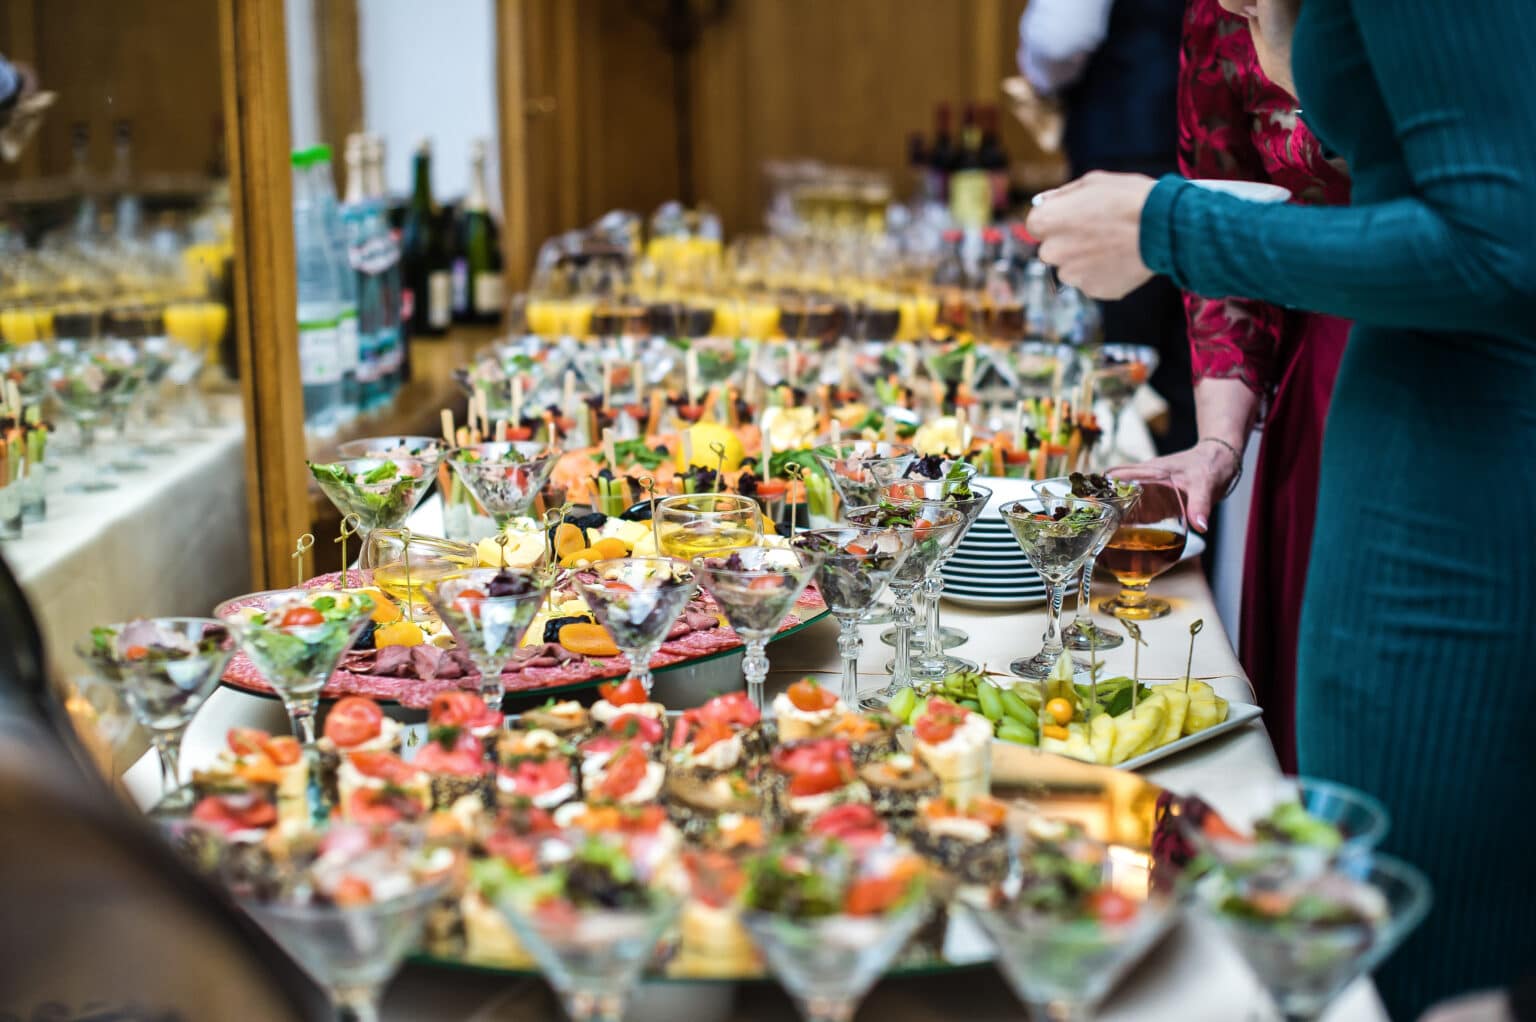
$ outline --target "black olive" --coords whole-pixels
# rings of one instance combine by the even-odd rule
[[[353,648],[361,650],[369,650],[375,648],[375,639],[376,625],[371,619],[365,626],[354,643]]]
[[[652,520],[653,510],[651,500],[642,500],[632,505],[624,511],[620,517],[624,520],[633,522],[648,521]]]
[[[548,619],[545,624],[542,641],[548,643],[557,643],[559,639],[559,632],[562,627],[568,624],[579,623],[594,623],[594,618],[590,615],[574,615]]]

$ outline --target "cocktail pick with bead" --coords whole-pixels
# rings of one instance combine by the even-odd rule
[[[408,618],[414,624],[414,608],[415,602],[411,578],[410,549],[412,534],[410,528],[401,528],[401,533],[403,569],[407,596],[405,601]]]
[[[801,482],[804,489],[803,468],[799,463],[790,462],[785,465],[785,473],[792,480]],[[790,517],[788,534],[790,538],[794,537],[797,530],[796,523],[798,502],[790,500],[788,508]]]
[[[1136,713],[1138,704],[1139,682],[1139,652],[1141,647],[1146,644],[1139,627],[1134,621],[1126,620],[1121,622],[1133,641],[1132,708],[1133,717]]]
[[[300,536],[296,542],[294,551],[290,558],[294,561],[295,571],[295,579],[294,588],[301,588],[305,578],[304,567],[304,556],[314,545],[314,536],[307,532]]]
[[[1204,627],[1203,619],[1197,619],[1189,626],[1190,642],[1186,666],[1186,673],[1184,681],[1184,692],[1188,694],[1191,677],[1193,652],[1195,638]]]
[[[338,577],[338,591],[346,589],[349,581],[349,561],[347,555],[347,541],[349,537],[356,535],[362,530],[362,524],[358,515],[354,513],[343,517],[339,529],[339,535],[336,541],[341,547],[341,571]]]
[[[726,459],[726,450],[724,444],[718,440],[709,444],[710,451],[716,455],[717,461],[717,474],[716,487],[724,485],[724,463]]]

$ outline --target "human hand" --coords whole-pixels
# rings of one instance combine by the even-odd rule
[[[1196,532],[1205,533],[1209,526],[1209,516],[1216,503],[1223,499],[1239,467],[1231,452],[1219,443],[1204,442],[1182,451],[1135,464],[1117,467],[1112,470],[1116,477],[1130,480],[1162,477],[1165,472],[1184,496],[1187,521]]]
[[[1432,1005],[1420,1018],[1418,1022],[1515,1022],[1507,995],[1501,989],[1464,995]]]
[[[1156,181],[1144,175],[1092,172],[1077,180],[1036,197],[1036,204],[1026,220],[1026,229],[1041,242],[1038,255],[1042,261],[1057,268],[1059,279],[1097,299],[1118,299],[1146,282],[1154,275],[1141,259],[1139,248],[1140,219],[1143,206]]]

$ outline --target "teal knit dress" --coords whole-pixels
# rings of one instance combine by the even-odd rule
[[[1352,207],[1255,206],[1169,178],[1157,183],[1141,217],[1141,249],[1146,264],[1198,294],[1245,296],[1356,320],[1326,426],[1319,504],[1300,633],[1297,722],[1301,772],[1358,786],[1383,798],[1393,817],[1386,849],[1424,868],[1436,890],[1428,922],[1377,976],[1393,1019],[1412,1019],[1431,1002],[1459,991],[1505,984],[1536,969],[1536,518],[1536,0],[1305,0],[1294,42],[1294,69],[1306,120],[1351,166]]]

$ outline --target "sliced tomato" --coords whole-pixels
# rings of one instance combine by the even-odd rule
[[[865,547],[856,543],[850,543],[844,549],[846,553],[856,557],[862,557],[867,555],[870,551]]]
[[[872,808],[864,804],[851,803],[828,809],[813,820],[808,828],[810,833],[829,837],[846,842],[861,839],[878,839],[886,833],[885,825]]]
[[[296,738],[289,736],[274,736],[267,739],[262,745],[262,751],[272,763],[278,766],[290,766],[300,761],[303,753],[302,747]]]
[[[340,907],[349,907],[368,904],[373,901],[371,886],[362,878],[351,875],[344,875],[337,883],[335,888],[330,892],[331,902]]]
[[[714,908],[722,908],[730,904],[744,888],[746,883],[746,873],[738,861],[732,856],[720,851],[708,850],[689,850],[682,854],[681,861],[691,880],[690,895]]]
[[[345,748],[361,744],[379,736],[382,731],[383,710],[372,699],[358,696],[349,696],[338,700],[328,713],[322,733],[339,747]]]
[[[776,591],[783,588],[784,582],[780,576],[774,575],[762,575],[751,578],[748,587],[749,591],[763,592]]]
[[[498,857],[510,864],[522,875],[532,875],[538,871],[538,851],[536,843],[527,837],[499,829],[484,840],[485,849],[490,855]]]
[[[695,711],[700,719],[719,721],[742,728],[754,726],[761,720],[761,713],[748,695],[743,691],[723,694],[713,698]]]
[[[472,620],[477,620],[480,615],[481,605],[486,598],[486,594],[476,589],[467,589],[460,592],[454,599],[454,606]]]
[[[274,805],[266,800],[250,798],[245,805],[232,804],[230,800],[217,796],[206,796],[193,808],[192,818],[218,827],[227,832],[238,830],[268,828],[277,822],[277,813]],[[243,802],[249,797],[241,796]]]
[[[303,606],[296,606],[288,609],[283,615],[280,622],[280,627],[284,629],[319,625],[324,623],[324,617],[321,612],[311,607]]]
[[[716,721],[704,721],[693,736],[692,751],[696,756],[712,746],[722,741],[730,739],[734,734],[734,729],[724,722]]]
[[[1098,891],[1089,897],[1088,904],[1092,913],[1100,922],[1108,924],[1123,924],[1135,918],[1139,909],[1137,903],[1116,891],[1106,888]]]
[[[597,795],[602,798],[617,800],[633,792],[645,778],[648,772],[649,758],[642,748],[630,748],[618,751],[607,763],[597,787]]]
[[[498,711],[492,710],[478,694],[461,690],[451,690],[437,693],[429,706],[428,720],[432,726],[463,728],[473,728],[499,724],[503,717]]]
[[[449,746],[440,741],[430,741],[419,750],[415,759],[417,769],[433,773],[461,776],[472,776],[486,772],[488,767],[484,759],[484,751],[482,742],[466,731],[462,731]]]
[[[881,914],[902,900],[908,888],[908,878],[897,875],[882,877],[871,877],[856,879],[849,887],[845,896],[844,909],[847,914],[856,916]]]
[[[418,770],[393,753],[382,751],[357,751],[349,754],[348,759],[357,771],[367,777],[381,780],[394,785],[404,785],[412,781],[418,774]]]
[[[138,661],[143,659],[148,656],[149,650],[145,647],[141,645],[131,645],[124,652],[124,658],[129,661]]]
[[[635,713],[624,713],[610,721],[606,729],[606,733],[623,740],[639,742],[645,745],[655,745],[661,742],[664,734],[664,726],[661,721]]]
[[[571,770],[568,761],[558,758],[553,758],[542,761],[524,759],[514,767],[502,770],[502,776],[510,777],[517,794],[530,797],[554,790],[571,781]]]
[[[855,778],[851,758],[846,761],[838,758],[827,758],[811,762],[791,776],[788,793],[796,797],[804,797],[822,794],[843,787]]]
[[[648,697],[643,684],[638,678],[631,677],[618,684],[603,684],[598,687],[599,692],[603,699],[616,706],[638,704],[648,702]]]
[[[977,797],[968,804],[965,811],[968,818],[984,823],[994,830],[1004,825],[1008,811],[1006,805],[999,801],[988,797]]]
[[[796,708],[806,712],[817,712],[832,708],[837,702],[836,694],[822,687],[812,679],[805,679],[790,685],[786,693],[789,700]]]
[[[926,710],[917,720],[914,725],[914,733],[919,740],[932,744],[939,744],[949,739],[964,721],[968,711],[957,705],[946,700],[934,698],[930,701]]]
[[[266,732],[250,728],[236,727],[230,729],[227,735],[227,744],[232,753],[239,757],[253,756],[261,753],[263,745],[269,738]]]
[[[416,817],[425,809],[419,802],[399,792],[385,789],[359,788],[350,794],[347,806],[347,813],[350,819],[357,823],[371,825],[385,825]]]

